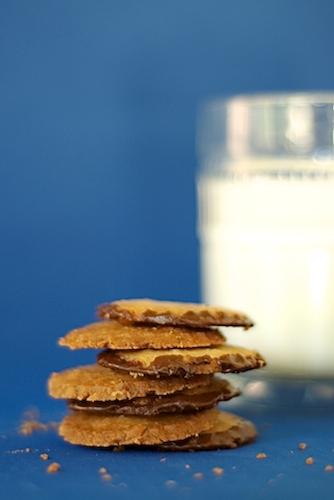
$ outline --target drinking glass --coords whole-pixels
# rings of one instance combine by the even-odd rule
[[[200,167],[197,178],[198,206],[198,230],[201,252],[202,298],[204,302],[244,311],[254,320],[255,326],[247,331],[229,328],[225,332],[229,343],[257,349],[267,361],[266,369],[249,373],[244,386],[245,395],[263,401],[292,400],[303,405],[334,405],[334,149],[333,145],[334,121],[334,92],[245,95],[208,101],[201,107],[198,120],[197,151]]]

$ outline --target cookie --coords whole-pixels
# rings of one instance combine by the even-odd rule
[[[229,382],[218,377],[212,377],[211,382],[206,385],[183,390],[172,394],[160,396],[152,395],[119,401],[103,401],[71,400],[67,401],[69,409],[77,411],[89,411],[102,413],[151,416],[163,413],[178,413],[198,411],[211,408],[221,401],[226,401],[240,394],[240,391],[232,386]]]
[[[265,366],[265,361],[258,352],[249,350],[244,348],[227,345],[222,345],[217,347],[207,348],[156,350],[148,349],[137,351],[118,351],[106,350],[101,352],[97,357],[98,363],[102,366],[110,368],[122,369],[132,373],[138,373],[157,376],[167,376],[188,377],[201,374],[210,374],[218,372],[227,373],[229,372],[236,373],[258,368]]]
[[[191,413],[160,414],[152,417],[120,415],[104,415],[81,411],[71,413],[64,418],[59,427],[59,434],[68,442],[79,445],[101,447],[136,445],[154,445],[169,441],[178,441],[205,431],[212,427],[217,419],[217,408]]]
[[[92,401],[108,401],[129,399],[151,395],[159,396],[199,386],[205,386],[209,384],[211,380],[210,376],[202,375],[186,379],[178,377],[172,377],[168,379],[149,377],[133,377],[125,371],[117,371],[94,364],[68,369],[61,372],[56,372],[51,375],[48,381],[48,389],[50,396],[60,399],[74,399]]]
[[[220,411],[214,424],[210,429],[202,432],[197,436],[192,436],[184,440],[165,443],[158,446],[159,450],[166,451],[199,451],[229,448],[234,448],[251,443],[257,438],[257,432],[256,428],[252,422],[236,415],[226,412]]]
[[[206,328],[212,326],[241,326],[246,329],[254,325],[252,320],[243,313],[222,308],[202,304],[159,301],[148,299],[133,299],[129,300],[121,300],[99,306],[97,313],[100,318],[107,319],[116,319],[121,322],[129,323],[133,322],[138,323],[148,323],[164,325],[185,326],[196,328]]]
[[[222,344],[225,340],[224,336],[217,330],[209,329],[192,329],[185,327],[178,327],[141,324],[136,326],[133,324],[123,324],[114,320],[97,322],[83,327],[72,330],[66,335],[59,339],[59,345],[68,347],[72,349],[89,348],[106,348],[122,350],[133,349],[143,349],[150,348],[154,349],[173,348],[185,348],[213,346]]]

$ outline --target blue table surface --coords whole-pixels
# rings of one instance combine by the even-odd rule
[[[0,418],[0,498],[35,498],[39,499],[68,498],[96,498],[101,495],[118,499],[133,498],[195,498],[261,499],[276,499],[300,497],[304,499],[334,499],[334,471],[326,471],[325,466],[334,465],[334,410],[312,410],[249,405],[240,397],[238,403],[229,402],[219,405],[222,409],[234,412],[252,420],[260,432],[256,442],[238,449],[200,452],[164,452],[129,450],[119,452],[73,446],[64,442],[54,430],[39,431],[25,437],[17,431],[21,414],[15,419]],[[41,422],[59,421],[66,411],[60,402],[58,411],[48,412],[48,408],[40,409]],[[61,471],[51,474],[46,472],[47,466],[54,461],[61,465]],[[103,466],[111,476],[110,480],[105,480],[99,470]],[[218,475],[212,470],[218,466],[225,471]],[[49,455],[49,461],[40,459],[43,452]],[[313,465],[306,464],[307,457],[312,457]],[[258,453],[264,453],[267,458],[257,459]],[[308,446],[303,451],[299,447],[300,442]],[[195,473],[202,473],[199,479]]]

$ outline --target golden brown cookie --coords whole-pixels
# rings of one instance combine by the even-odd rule
[[[198,411],[211,408],[221,401],[226,401],[240,394],[240,391],[232,386],[229,382],[217,376],[212,378],[209,384],[188,389],[184,389],[175,393],[161,396],[152,395],[119,401],[106,401],[68,400],[68,405],[69,409],[77,411],[89,411],[102,413],[151,416],[163,413],[172,413],[176,412],[180,413],[192,411]]]
[[[253,442],[257,436],[257,432],[256,428],[252,422],[236,415],[226,412],[220,411],[214,424],[210,429],[202,432],[197,436],[192,436],[184,440],[165,443],[158,446],[159,449],[165,451],[196,451],[230,448],[235,448]]]
[[[156,350],[148,349],[137,351],[118,351],[106,350],[101,352],[97,357],[98,363],[102,366],[109,368],[113,368],[126,370],[131,373],[140,373],[149,375],[162,376],[177,376],[187,377],[202,374],[210,374],[218,372],[226,373],[230,372],[235,373],[263,367],[266,363],[258,352],[239,347],[227,345],[222,345],[217,347],[207,348]]]
[[[48,387],[49,393],[52,397],[60,399],[74,399],[92,401],[106,401],[130,399],[150,395],[165,395],[188,388],[192,388],[198,386],[204,386],[210,383],[212,377],[203,375],[186,379],[178,377],[173,377],[169,379],[159,379],[154,377],[146,376],[134,378],[125,371],[117,371],[93,364],[69,369],[51,375],[48,381]]]
[[[163,414],[152,417],[120,415],[104,415],[87,412],[74,412],[64,418],[59,427],[59,434],[67,441],[73,444],[98,447],[104,447],[130,445],[153,445],[169,441],[181,440],[209,429],[217,419],[217,409],[213,408],[208,410],[193,413],[169,414]]]
[[[183,327],[145,325],[123,324],[114,320],[97,322],[71,331],[62,338],[59,339],[59,344],[73,349],[88,348],[106,348],[123,350],[152,348],[153,349],[202,347],[218,345],[222,344],[225,340],[224,336],[217,330],[209,329],[198,329]]]
[[[130,300],[121,300],[99,306],[97,313],[100,318],[109,319],[116,319],[121,322],[130,323],[128,322],[150,323],[163,325],[186,326],[196,328],[206,328],[212,326],[240,326],[247,328],[253,326],[252,320],[243,313],[222,308],[196,303],[183,303],[177,302],[159,301],[148,299],[132,299]]]

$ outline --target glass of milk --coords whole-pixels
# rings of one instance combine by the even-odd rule
[[[218,99],[204,103],[199,113],[197,147],[200,168],[197,178],[198,202],[198,231],[201,249],[202,298],[204,302],[244,311],[254,320],[255,326],[251,330],[224,329],[229,343],[257,349],[267,360],[267,367],[262,371],[250,372],[244,390],[247,396],[268,400],[286,393],[287,386],[295,390],[293,398],[304,404],[334,404],[334,138],[334,93],[309,93],[248,95],[236,96],[226,100]]]

